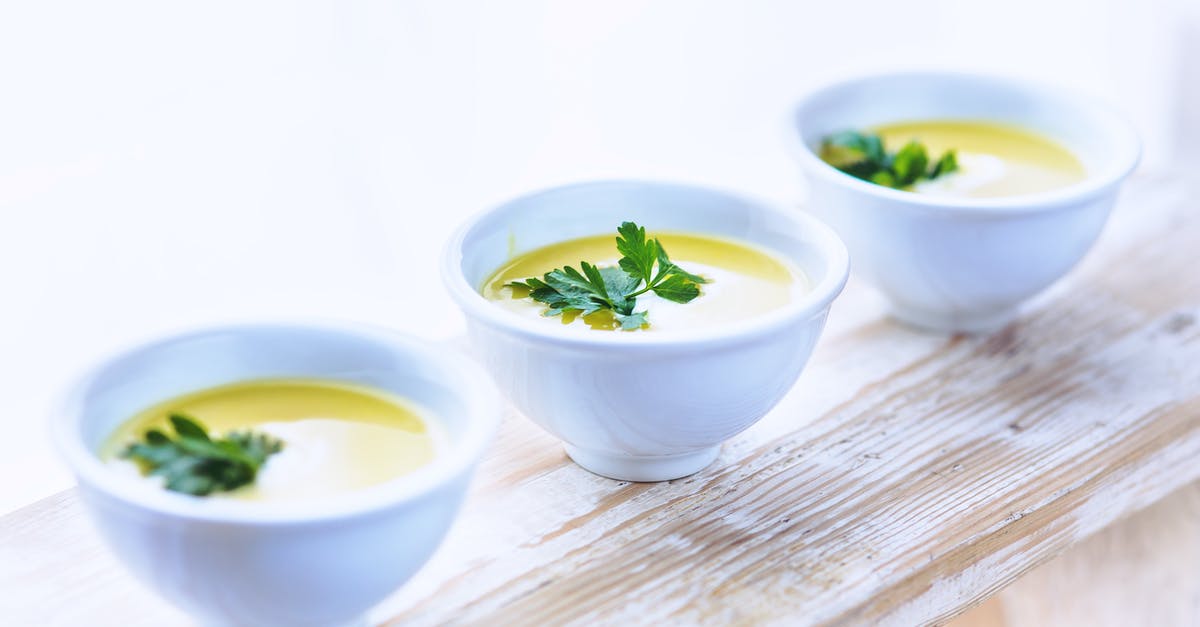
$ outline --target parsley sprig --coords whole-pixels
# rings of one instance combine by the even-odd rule
[[[268,457],[282,450],[283,442],[266,435],[245,431],[228,433],[224,438],[213,440],[199,422],[183,414],[171,414],[169,419],[175,432],[175,439],[157,429],[146,431],[143,441],[131,443],[121,452],[121,457],[134,460],[145,474],[164,477],[166,489],[192,495],[205,496],[217,491],[229,491],[253,482]]]
[[[843,131],[826,137],[822,142],[820,150],[821,159],[843,172],[864,180],[896,189],[905,189],[922,179],[931,180],[954,171],[958,169],[956,150],[948,150],[935,162],[931,163],[926,147],[916,140],[910,141],[895,153],[889,153],[884,148],[882,138],[877,134]]]
[[[708,282],[704,278],[686,271],[671,261],[664,247],[657,238],[647,239],[645,228],[626,220],[617,230],[616,247],[621,256],[616,267],[599,267],[584,261],[580,262],[581,271],[569,266],[550,271],[541,277],[506,283],[508,287],[527,289],[529,298],[547,305],[543,315],[556,316],[570,311],[584,316],[603,310],[611,310],[622,330],[636,330],[648,324],[647,311],[635,311],[637,296],[650,292],[672,302],[687,303],[700,295],[699,285]]]

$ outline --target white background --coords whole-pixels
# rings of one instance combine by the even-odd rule
[[[201,324],[267,317],[332,317],[380,323],[432,338],[457,334],[462,321],[441,290],[435,267],[442,240],[463,216],[517,193],[584,178],[630,176],[705,182],[796,204],[804,189],[789,155],[783,120],[789,105],[810,86],[854,72],[935,66],[994,72],[1064,84],[1113,102],[1133,118],[1147,144],[1143,171],[1171,167],[1200,143],[1200,0],[1063,0],[831,2],[639,0],[317,2],[9,1],[0,7],[0,514],[72,484],[46,439],[44,424],[71,377],[107,353],[151,337]]]

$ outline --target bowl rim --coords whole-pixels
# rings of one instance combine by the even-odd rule
[[[832,229],[819,220],[799,210],[788,211],[768,201],[738,192],[695,184],[645,179],[605,179],[583,181],[529,192],[476,212],[456,229],[443,247],[441,270],[443,283],[452,298],[468,317],[523,338],[571,348],[588,348],[630,351],[670,351],[697,352],[770,334],[785,326],[817,316],[827,310],[843,289],[849,276],[850,261],[845,245]],[[776,309],[721,328],[673,331],[661,334],[641,333],[565,333],[553,325],[516,315],[489,302],[467,280],[462,271],[463,247],[468,233],[487,217],[539,197],[574,190],[616,188],[678,189],[715,195],[736,200],[756,211],[793,223],[812,239],[829,266],[827,272],[804,296]],[[717,235],[739,239],[728,234]]]
[[[73,382],[49,422],[52,441],[81,485],[86,484],[121,502],[156,513],[194,521],[248,525],[298,525],[371,515],[418,500],[471,471],[481,458],[501,420],[503,406],[498,392],[480,367],[466,357],[436,344],[373,325],[323,321],[273,321],[243,322],[195,328],[187,332],[169,334],[110,354]],[[384,346],[388,351],[408,353],[460,378],[447,387],[463,403],[469,424],[460,438],[449,438],[450,444],[430,463],[400,477],[335,496],[290,502],[247,502],[230,499],[208,499],[171,492],[114,472],[83,441],[84,398],[89,385],[108,369],[124,361],[177,344],[216,334],[251,334],[265,331],[283,331],[336,334]]]
[[[791,150],[807,172],[836,185],[892,202],[909,210],[987,216],[1043,212],[1070,207],[1082,200],[1105,192],[1128,176],[1140,162],[1142,149],[1136,129],[1126,116],[1106,102],[1071,89],[1038,81],[994,74],[947,70],[911,70],[907,71],[867,73],[827,82],[806,92],[788,111],[786,122]],[[1038,99],[1066,103],[1076,110],[1087,110],[1100,120],[1121,149],[1104,176],[1088,175],[1081,181],[1063,187],[1042,192],[990,198],[966,198],[931,196],[889,188],[858,179],[824,162],[803,139],[805,123],[802,119],[805,109],[818,99],[839,90],[848,90],[875,82],[906,79],[975,82],[1023,93]]]

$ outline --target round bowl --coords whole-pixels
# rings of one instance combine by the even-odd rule
[[[1136,166],[1140,153],[1138,138],[1127,120],[1092,100],[1056,88],[1014,80],[965,74],[924,72],[882,75],[843,81],[812,92],[793,109],[791,130],[801,166],[811,186],[807,210],[828,222],[845,241],[855,262],[855,271],[884,294],[895,318],[916,326],[941,331],[984,332],[1003,326],[1017,315],[1019,305],[1060,278],[1080,260],[1098,236],[1115,201],[1119,185]],[[984,199],[937,197],[892,189],[855,178],[823,162],[817,152],[822,138],[840,130],[869,128],[887,123],[925,119],[957,119],[990,121],[1019,126],[1059,142],[1080,158],[1088,174],[1077,184],[1043,193]]]
[[[435,550],[457,513],[472,472],[500,418],[500,399],[484,373],[470,362],[439,347],[382,331],[346,327],[264,324],[209,329],[147,345],[108,360],[83,379],[51,423],[55,441],[78,480],[80,496],[109,546],[138,579],[205,624],[254,625],[330,625],[354,622],[413,575]],[[243,380],[281,377],[321,378],[369,385],[410,399],[432,411],[447,434],[447,444],[428,466],[388,482],[323,500],[278,503],[192,497],[172,492],[110,468],[95,453],[115,427],[144,408],[189,392]]]
[[[564,442],[568,455],[582,467],[602,476],[631,481],[662,481],[692,474],[715,460],[722,442],[752,425],[771,409],[798,378],[819,336],[831,303],[842,290],[848,275],[848,254],[832,230],[815,220],[744,196],[702,187],[656,182],[610,181],[560,187],[518,198],[475,216],[450,238],[443,259],[443,278],[450,294],[466,314],[471,342],[496,382],[520,411]],[[721,328],[704,330],[571,333],[560,325],[516,315],[486,300],[478,290],[487,277],[511,256],[573,238],[610,233],[625,219],[658,231],[684,231],[746,240],[796,264],[813,284],[810,293],[780,309]]]

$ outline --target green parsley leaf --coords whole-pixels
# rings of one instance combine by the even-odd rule
[[[648,325],[647,312],[643,311],[627,315],[616,314],[616,318],[620,324],[620,329],[628,331],[636,330]]]
[[[169,416],[169,420],[177,433],[181,438],[191,438],[204,441],[209,441],[209,437],[203,427],[187,417],[179,414],[174,414]]]
[[[599,270],[603,280],[612,309],[619,314],[627,316],[633,316],[633,310],[636,305],[636,297],[632,296],[641,281],[638,277],[627,273],[618,267],[606,267]]]
[[[645,229],[630,221],[625,221],[618,229],[618,235],[616,239],[617,249],[623,256],[619,261],[619,265],[625,272],[646,282],[651,282],[653,269],[658,256],[659,247],[657,240],[646,241]]]
[[[899,186],[904,187],[911,185],[924,175],[929,161],[925,147],[917,141],[911,141],[902,147],[895,156],[893,160],[892,170]]]
[[[896,177],[889,171],[885,170],[880,170],[871,175],[868,180],[879,185],[896,188],[902,187],[897,183]]]
[[[270,456],[282,450],[283,442],[266,435],[247,431],[230,433],[225,438],[213,440],[201,423],[183,414],[171,414],[169,420],[176,434],[175,440],[156,428],[146,431],[144,441],[131,443],[121,452],[121,457],[134,460],[145,474],[163,477],[166,489],[198,496],[205,496],[216,491],[230,491],[253,482],[260,468]]]
[[[825,138],[822,143],[821,152],[822,159],[840,169],[863,163],[883,163],[886,159],[886,155],[881,138],[877,135],[860,133],[855,131],[842,131]]]
[[[700,292],[696,283],[679,274],[670,274],[662,281],[656,284],[653,288],[654,293],[663,298],[678,303],[687,303],[699,296]]]
[[[686,279],[694,283],[701,284],[707,283],[706,279],[700,276],[687,272],[672,262],[671,261],[665,249],[659,245],[657,253],[659,270],[652,283],[657,283],[666,278],[668,274],[681,276]]]
[[[930,179],[956,171],[959,169],[955,150],[948,150],[941,156],[934,166],[930,173]]]
[[[946,151],[930,168],[930,159],[926,147],[917,140],[910,141],[894,154],[887,153],[883,146],[882,138],[876,134],[861,133],[856,131],[841,131],[822,139],[819,155],[825,162],[846,173],[866,181],[897,189],[907,189],[921,180],[931,180],[958,170],[955,150]]]
[[[636,312],[636,297],[651,291],[663,298],[678,303],[687,303],[701,295],[699,285],[707,283],[707,279],[684,270],[671,261],[664,247],[656,238],[647,239],[645,228],[626,220],[617,230],[616,247],[621,256],[616,267],[599,267],[581,260],[579,270],[569,266],[552,270],[542,277],[510,282],[505,286],[528,291],[526,296],[547,306],[543,316],[556,316],[570,311],[584,316],[603,310],[611,310],[615,321],[622,330],[635,330],[649,326],[647,312]]]

